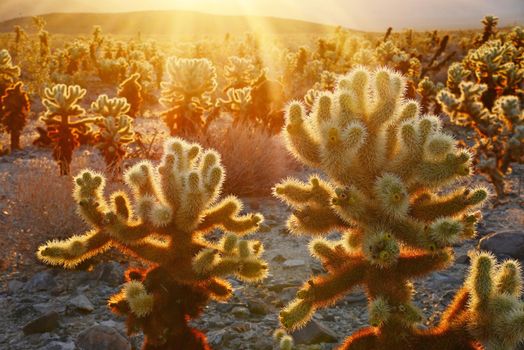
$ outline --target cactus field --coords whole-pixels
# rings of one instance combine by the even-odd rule
[[[395,28],[393,18],[371,31],[359,21],[344,23],[335,11],[352,11],[342,5],[322,21],[296,15],[267,16],[251,1],[224,1],[226,15],[183,11],[131,11],[134,0],[106,13],[100,0],[68,2],[44,0],[34,9],[9,0],[0,5],[0,276],[0,350],[524,350],[524,5],[514,1],[515,18],[488,12],[462,28],[445,21],[430,22],[433,27]],[[473,2],[464,2],[467,13],[479,13]],[[141,2],[141,8],[168,1]]]

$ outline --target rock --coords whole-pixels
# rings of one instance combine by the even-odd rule
[[[257,339],[253,344],[253,349],[262,350],[272,350],[273,348],[273,341],[271,337],[264,337]]]
[[[216,307],[216,310],[220,313],[229,313],[232,309],[235,306],[230,303],[217,303],[215,307]]]
[[[265,315],[269,313],[269,308],[266,303],[263,302],[258,300],[250,300],[247,302],[247,306],[251,314],[258,315]]]
[[[293,268],[300,267],[305,265],[305,261],[301,259],[289,259],[291,260],[287,260],[282,264],[284,268]]]
[[[358,288],[346,296],[345,300],[349,303],[357,303],[366,302],[367,300],[367,296],[362,288]]]
[[[42,350],[75,350],[75,346],[74,342],[68,342],[52,341],[43,348]]]
[[[492,233],[482,238],[479,243],[479,248],[480,250],[492,252],[496,257],[501,259],[508,258],[518,259],[524,262],[524,233],[520,231],[503,231],[505,232]]]
[[[306,326],[290,334],[293,338],[296,344],[303,344],[310,345],[308,344],[330,343],[334,343],[338,341],[336,334],[330,329],[318,321],[312,319]]]
[[[7,283],[7,293],[11,295],[16,293],[20,290],[21,290],[24,285],[24,283],[20,281],[16,280],[12,280]]]
[[[271,259],[273,261],[278,263],[282,263],[286,261],[287,259],[283,256],[280,254],[277,255]]]
[[[463,254],[459,256],[455,259],[455,262],[458,264],[462,264],[466,265],[469,264],[470,260],[470,258],[467,254]]]
[[[68,305],[69,306],[79,311],[88,313],[93,311],[94,310],[94,306],[93,305],[87,297],[83,294],[80,294],[75,297],[69,300]]]
[[[50,312],[55,311],[59,313],[64,312],[66,308],[64,304],[58,304],[56,305],[52,303],[37,303],[32,305],[33,309],[40,313],[44,314]]]
[[[25,335],[50,332],[59,326],[59,315],[56,311],[52,311],[34,319],[28,323],[23,327],[23,331]]]
[[[219,329],[221,330],[207,332],[207,336],[208,342],[210,345],[215,346],[219,345],[222,341],[223,335],[227,332],[223,329]]]
[[[100,325],[96,325],[91,327],[79,334],[76,343],[79,350],[132,350],[131,345],[128,340],[114,328]]]
[[[235,317],[240,318],[248,318],[250,315],[249,309],[243,306],[237,306],[233,308],[231,312]]]
[[[24,288],[26,291],[33,292],[47,290],[51,290],[57,287],[57,284],[53,275],[48,271],[44,271],[36,274],[25,284]]]
[[[282,291],[283,289],[291,287],[296,287],[301,284],[299,283],[294,283],[285,282],[281,283],[277,283],[268,286],[268,290],[278,293]]]
[[[111,262],[101,263],[97,265],[93,272],[95,276],[96,280],[102,281],[115,286],[120,284],[124,282],[124,269],[122,265],[118,262],[110,261]]]

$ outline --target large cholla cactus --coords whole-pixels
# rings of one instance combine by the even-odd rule
[[[99,148],[104,157],[108,170],[113,173],[120,172],[121,163],[126,154],[125,146],[134,140],[134,133],[132,129],[132,118],[126,114],[130,109],[130,105],[125,98],[110,98],[106,95],[100,95],[96,101],[90,107],[96,115],[102,117],[97,119],[95,123],[100,129],[97,135],[95,147]]]
[[[22,90],[23,86],[23,82],[17,82],[16,84],[6,90],[3,96],[0,96],[0,129],[2,125],[10,135],[10,150],[20,149],[20,136],[23,129],[25,127],[30,110],[30,103],[29,98],[26,92]]]
[[[211,150],[202,150],[198,144],[189,144],[178,138],[167,140],[161,163],[157,167],[146,161],[137,164],[127,171],[125,178],[134,195],[134,211],[126,194],[120,191],[113,193],[109,201],[104,198],[104,178],[100,175],[86,171],[76,177],[74,196],[78,204],[80,213],[93,229],[80,236],[75,236],[63,241],[51,241],[40,247],[37,254],[39,259],[47,263],[72,268],[81,262],[113,247],[128,255],[136,256],[152,267],[147,270],[129,270],[126,274],[127,282],[119,293],[110,298],[109,305],[117,313],[127,315],[128,332],[132,333],[141,329],[146,337],[143,349],[199,350],[209,349],[204,335],[189,326],[188,322],[199,315],[209,299],[224,301],[231,297],[232,287],[223,277],[232,274],[244,281],[260,281],[266,275],[267,266],[260,256],[264,249],[260,242],[239,238],[255,231],[263,217],[257,214],[239,214],[242,208],[239,200],[232,195],[218,200],[224,176],[224,171],[217,153]],[[207,240],[205,235],[217,228],[227,232],[217,243]]]
[[[422,319],[420,311],[412,301],[413,291],[412,279],[449,266],[453,260],[452,245],[475,234],[475,225],[480,215],[476,210],[489,194],[482,188],[471,188],[455,185],[455,181],[470,175],[470,154],[465,150],[458,149],[453,138],[442,131],[439,118],[428,115],[420,116],[418,104],[402,97],[405,86],[403,77],[384,68],[371,73],[359,67],[340,79],[334,93],[322,93],[316,100],[312,112],[307,116],[301,103],[290,103],[287,112],[287,122],[284,132],[290,151],[302,162],[323,171],[328,178],[312,175],[307,183],[292,178],[276,186],[275,194],[293,207],[294,211],[288,222],[288,229],[294,233],[321,236],[334,231],[342,231],[342,237],[338,242],[316,237],[309,245],[312,255],[321,261],[328,272],[313,277],[300,288],[295,299],[279,314],[282,325],[289,329],[299,328],[311,318],[316,309],[332,305],[358,285],[364,286],[369,300],[370,326],[356,332],[345,341],[340,349],[482,349],[477,340],[483,341],[489,349],[501,349],[511,341],[504,336],[512,334],[511,343],[523,338],[522,303],[518,301],[520,276],[517,272],[509,276],[510,265],[518,272],[518,264],[511,262],[503,267],[493,291],[495,299],[489,306],[475,302],[487,286],[484,269],[480,278],[477,272],[486,268],[483,259],[472,264],[478,267],[440,324],[435,328],[425,330],[417,326]],[[512,289],[511,303],[497,309],[505,296],[495,297],[495,293]]]
[[[5,50],[0,50],[0,96],[2,96],[6,88],[15,81],[17,80],[20,75],[20,67],[13,65],[11,57],[8,51],[4,49]]]
[[[505,197],[504,177],[511,169],[511,162],[524,162],[524,113],[521,108],[520,99],[524,96],[520,87],[524,81],[524,69],[515,63],[518,57],[524,55],[524,47],[518,48],[510,41],[503,43],[497,40],[488,42],[476,50],[471,51],[462,63],[453,63],[448,70],[447,88],[438,93],[437,99],[454,124],[474,131],[475,147],[479,163],[479,170],[485,174],[493,184],[499,198]]]
[[[46,126],[48,136],[54,145],[53,152],[54,159],[58,162],[60,169],[60,175],[69,175],[72,158],[74,149],[79,146],[79,137],[89,131],[89,124],[95,120],[85,117],[85,110],[79,105],[79,101],[85,96],[86,90],[77,85],[69,86],[62,84],[58,84],[50,88],[46,88],[44,92],[44,97],[41,102],[47,109],[40,119]]]
[[[213,105],[211,101],[211,94],[215,91],[217,84],[217,77],[215,68],[208,59],[192,59],[172,57],[167,61],[167,71],[169,75],[169,81],[161,83],[161,91],[162,97],[159,102],[168,109],[163,114],[164,120],[172,135],[179,133],[193,134],[205,127],[207,123],[205,112],[210,110]]]

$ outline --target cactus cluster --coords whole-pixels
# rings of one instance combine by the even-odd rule
[[[489,349],[508,349],[524,337],[524,326],[522,309],[519,268],[517,262],[508,262],[498,270],[495,289],[485,279],[493,274],[482,258],[474,261],[470,277],[438,326],[428,329],[420,328],[421,312],[413,302],[413,279],[447,267],[453,262],[452,245],[475,235],[475,225],[480,216],[478,208],[488,196],[487,189],[457,185],[457,181],[469,177],[472,158],[467,150],[457,148],[456,141],[442,130],[440,120],[435,116],[419,114],[419,105],[414,101],[403,99],[405,78],[384,68],[371,72],[363,68],[358,68],[341,77],[334,92],[323,92],[316,99],[312,110],[308,115],[299,102],[290,103],[284,133],[289,150],[303,163],[322,171],[324,175],[312,175],[307,182],[289,178],[275,187],[275,194],[294,209],[287,225],[291,233],[315,235],[309,246],[311,254],[321,261],[327,273],[311,277],[298,291],[295,299],[280,312],[280,321],[286,329],[296,329],[308,322],[316,310],[334,304],[359,284],[365,288],[369,303],[370,326],[359,330],[346,339],[340,349],[481,349],[480,340]],[[329,240],[321,236],[336,231],[343,233],[338,241]],[[512,297],[504,295],[505,290],[511,291]],[[509,300],[503,308],[501,300]],[[486,305],[482,300],[490,300]]]
[[[268,268],[261,256],[264,248],[259,241],[241,239],[246,235],[255,232],[263,218],[260,214],[240,214],[242,207],[241,202],[233,196],[218,199],[224,176],[219,156],[214,150],[202,150],[198,144],[190,144],[178,138],[166,140],[162,161],[156,166],[147,161],[140,162],[126,172],[125,179],[134,196],[134,206],[125,192],[119,191],[112,194],[108,201],[103,194],[105,182],[103,176],[86,170],[76,177],[74,196],[81,215],[92,227],[91,231],[62,240],[53,240],[40,247],[37,254],[38,258],[48,264],[72,268],[84,261],[113,247],[131,257],[137,257],[150,267],[146,269],[129,269],[126,273],[126,282],[121,291],[110,298],[109,305],[115,313],[126,315],[129,334],[141,330],[146,334],[143,349],[168,349],[191,350],[209,349],[204,335],[189,325],[190,320],[197,317],[209,299],[224,301],[231,297],[232,287],[223,277],[231,274],[246,282],[261,281],[265,276]],[[219,241],[208,240],[205,236],[216,228],[225,232]]]
[[[474,131],[475,148],[478,158],[479,170],[485,174],[494,186],[499,199],[505,197],[504,177],[511,169],[511,162],[524,163],[524,112],[522,108],[524,73],[523,63],[524,47],[515,45],[510,39],[505,42],[495,40],[488,41],[476,50],[471,50],[462,62],[453,63],[449,68],[448,72],[447,87],[438,94],[437,98],[443,109],[450,116],[452,123]]]

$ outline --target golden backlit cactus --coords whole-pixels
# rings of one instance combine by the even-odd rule
[[[7,87],[18,79],[20,75],[20,68],[12,63],[11,57],[9,53],[10,52],[5,49],[0,50],[0,96],[2,96],[4,92]]]
[[[253,282],[262,280],[267,272],[267,265],[261,257],[263,248],[260,242],[241,238],[256,231],[263,218],[258,214],[240,214],[242,204],[234,195],[218,199],[225,173],[218,154],[212,150],[202,150],[198,144],[190,144],[179,138],[173,138],[166,141],[162,160],[158,166],[144,160],[126,171],[125,180],[135,196],[132,203],[125,192],[116,191],[107,200],[103,194],[105,181],[103,176],[87,170],[76,177],[74,196],[82,216],[93,229],[82,235],[76,235],[64,240],[53,240],[40,247],[37,253],[39,259],[48,264],[72,268],[84,261],[113,247],[128,255],[138,257],[151,267],[147,270],[131,270],[127,272],[127,281],[121,292],[110,298],[109,305],[115,312],[126,314],[129,333],[141,328],[146,337],[143,349],[169,349],[186,350],[209,349],[204,335],[188,326],[190,319],[198,316],[209,299],[224,301],[231,297],[232,287],[223,277],[233,274],[242,281]],[[218,228],[225,232],[220,241],[212,242],[205,235]]]
[[[403,98],[405,77],[384,68],[371,72],[364,68],[357,68],[340,78],[334,93],[321,93],[316,99],[311,112],[307,114],[299,102],[291,102],[287,109],[284,134],[289,150],[303,163],[322,171],[325,176],[313,175],[305,182],[295,179],[288,179],[275,187],[275,194],[294,209],[287,225],[291,233],[315,235],[309,246],[311,254],[322,262],[327,272],[313,277],[300,288],[295,299],[280,312],[280,321],[286,329],[296,329],[307,323],[317,309],[332,305],[358,285],[364,286],[368,297],[371,326],[361,329],[347,339],[339,349],[482,349],[478,341],[488,344],[492,339],[481,338],[469,327],[479,320],[472,317],[459,324],[446,319],[437,327],[425,330],[417,326],[422,320],[421,312],[413,302],[413,279],[447,267],[453,262],[452,245],[475,235],[475,225],[480,216],[477,209],[488,196],[486,189],[461,186],[456,182],[470,176],[471,156],[467,150],[457,148],[456,141],[442,130],[440,119],[431,115],[420,115],[418,103]],[[343,232],[339,241],[328,240],[322,236],[335,231]]]
[[[92,103],[91,108],[96,116],[100,116],[94,124],[98,126],[99,131],[96,137],[96,141],[95,145],[101,152],[104,157],[109,172],[120,172],[121,168],[121,163],[126,154],[126,145],[134,140],[134,133],[132,129],[132,118],[126,114],[130,111],[130,105],[125,98],[110,98],[106,95],[100,95],[96,101]]]
[[[518,261],[512,260],[507,260],[497,265],[496,259],[490,253],[479,253],[472,257],[471,270],[465,288],[470,295],[469,302],[461,312],[462,314],[456,317],[457,320],[466,319],[471,332],[475,337],[483,342],[487,350],[508,349],[516,349],[518,344],[524,337],[524,303],[521,299],[522,292],[521,267]]]
[[[79,139],[81,135],[87,133],[90,129],[89,124],[95,120],[85,116],[86,111],[78,104],[86,94],[86,90],[77,85],[69,86],[62,84],[58,84],[50,88],[45,88],[42,103],[46,108],[46,112],[39,119],[46,124],[47,135],[53,144],[53,157],[58,162],[60,169],[60,175],[69,175],[73,152],[79,146]]]
[[[205,112],[210,110],[213,105],[211,99],[211,95],[215,90],[217,86],[217,77],[215,68],[211,62],[207,59],[193,59],[172,57],[167,60],[167,72],[170,79],[161,83],[161,92],[162,96],[160,102],[167,110],[163,112],[164,120],[172,135],[179,133],[184,133],[193,134],[206,125],[206,117]]]
[[[520,102],[524,96],[521,86],[524,81],[524,68],[517,63],[524,54],[524,47],[518,47],[511,41],[503,42],[497,40],[485,42],[479,49],[471,50],[463,61],[452,64],[448,71],[447,88],[438,93],[437,99],[444,111],[450,116],[451,122],[474,132],[473,137],[476,143],[474,149],[478,159],[478,169],[486,175],[495,188],[499,199],[505,196],[504,176],[511,171],[511,163],[524,163],[524,113]]]
[[[228,60],[228,64],[224,68],[224,76],[229,84],[224,88],[224,92],[232,88],[237,89],[241,89],[250,86],[252,83],[254,78],[256,78],[255,71],[255,67],[250,59],[235,56],[231,56]]]

